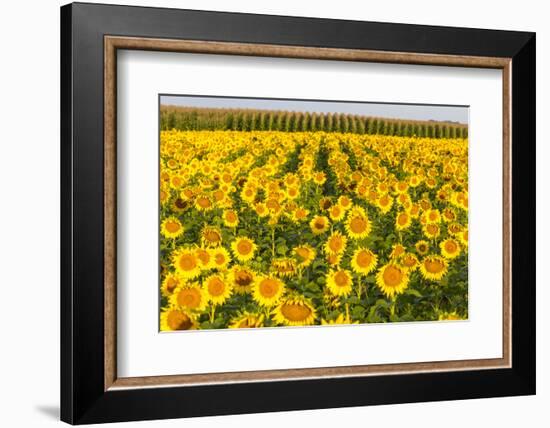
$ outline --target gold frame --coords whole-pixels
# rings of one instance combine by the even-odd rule
[[[506,58],[389,52],[361,50],[221,42],[106,36],[104,40],[104,231],[104,323],[105,327],[104,350],[104,390],[135,388],[266,381],[367,376],[374,375],[505,368],[511,367],[511,273],[511,181],[512,177],[511,154],[511,58]],[[116,53],[120,49],[272,57],[429,65],[453,66],[501,69],[503,74],[503,276],[503,358],[373,365],[217,373],[120,378],[116,374],[116,162]]]

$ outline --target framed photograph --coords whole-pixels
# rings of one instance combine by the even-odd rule
[[[61,420],[75,424],[535,394],[535,37],[533,33],[75,3],[61,7],[61,190],[62,194],[61,371]]]

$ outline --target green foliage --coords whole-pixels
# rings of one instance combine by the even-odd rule
[[[468,138],[468,126],[441,122],[426,122],[376,118],[355,115],[332,113],[294,112],[271,110],[229,109],[205,109],[168,106],[161,106],[160,113],[160,130],[201,130],[271,131],[304,132],[317,131],[351,133],[358,134],[371,134],[436,138]]]

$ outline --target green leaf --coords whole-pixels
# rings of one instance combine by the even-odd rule
[[[417,290],[409,288],[405,290],[405,293],[419,298],[423,297],[421,293]]]

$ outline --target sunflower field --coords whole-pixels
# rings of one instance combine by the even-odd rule
[[[171,130],[160,131],[160,331],[200,329],[243,328],[467,319],[468,313],[468,138],[433,138],[318,131],[302,132],[222,130]]]

